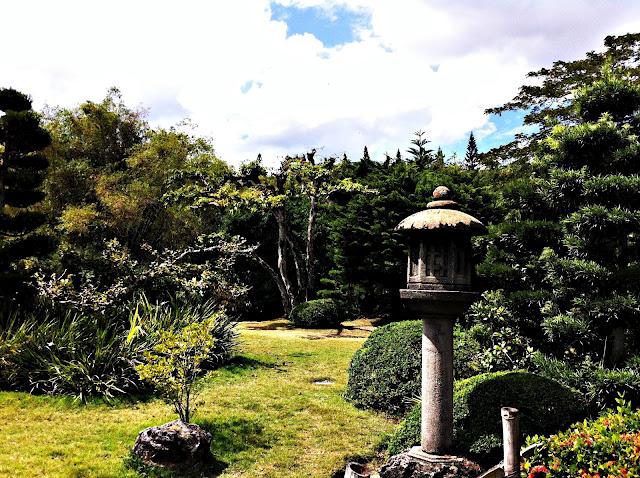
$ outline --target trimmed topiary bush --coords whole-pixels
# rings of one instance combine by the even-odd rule
[[[336,302],[332,299],[316,299],[297,305],[292,311],[290,315],[290,320],[295,326],[305,328],[334,328],[339,326],[341,322],[341,316]]]
[[[348,371],[348,381],[346,397],[360,407],[382,411],[401,417],[412,405],[411,398],[420,395],[422,321],[402,321],[379,327],[373,332],[352,358]]]
[[[421,357],[422,321],[404,321],[390,324],[376,329],[353,357],[348,371],[349,375],[346,397],[354,402],[357,406],[385,412],[399,417],[411,409],[412,399],[419,397],[421,386]],[[454,333],[454,374],[457,379],[472,376],[482,371],[478,358],[482,352],[482,348],[476,337],[478,331],[466,331],[457,328]]]
[[[522,435],[547,434],[563,429],[575,420],[583,418],[586,412],[586,404],[579,393],[544,377],[525,372],[497,372],[483,374],[456,382],[454,392],[454,445],[457,452],[484,464],[489,464],[498,460],[501,456],[502,434],[500,407],[510,406],[520,409],[520,426]],[[389,443],[389,453],[396,454],[420,442],[420,407],[418,403],[399,426]]]

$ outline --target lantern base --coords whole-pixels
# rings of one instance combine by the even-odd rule
[[[418,461],[426,463],[462,463],[464,460],[464,458],[453,455],[440,455],[428,453],[422,450],[421,446],[414,446],[407,454],[412,458]]]
[[[426,317],[430,316],[443,317],[449,316],[456,318],[466,311],[470,304],[477,300],[481,294],[469,291],[440,290],[400,289],[400,297],[407,305],[410,311],[416,313],[420,316]]]

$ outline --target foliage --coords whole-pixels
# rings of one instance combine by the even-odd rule
[[[29,272],[29,258],[49,252],[50,244],[38,229],[44,221],[43,215],[30,207],[42,200],[44,194],[39,190],[48,164],[41,151],[51,143],[50,135],[41,125],[40,115],[33,111],[31,101],[27,96],[11,88],[0,88],[0,95],[0,176],[0,300],[16,299],[15,294],[23,295]]]
[[[292,310],[290,319],[295,326],[306,328],[330,328],[339,327],[343,317],[336,302],[331,299],[316,299],[298,305]]]
[[[189,423],[194,411],[193,402],[195,398],[195,383],[202,370],[202,364],[208,357],[215,343],[210,331],[216,318],[211,318],[204,321],[190,324],[177,332],[163,332],[151,351],[144,352],[144,361],[136,366],[140,379],[149,383],[162,394],[165,399],[172,404],[181,421]]]
[[[536,372],[565,385],[580,391],[587,401],[591,412],[596,413],[608,408],[615,406],[618,395],[623,394],[635,406],[640,405],[640,368],[631,359],[625,367],[611,369],[588,359],[576,365],[572,365],[560,360],[537,353],[533,356],[534,365]]]
[[[419,396],[421,385],[421,363],[422,325],[421,321],[402,321],[377,328],[353,357],[349,367],[349,379],[345,396],[359,407],[369,408],[398,416],[403,414],[412,406],[412,400]],[[454,375],[456,379],[468,378],[486,370],[483,359],[488,338],[485,330],[479,326],[467,331],[457,327],[454,332]]]
[[[525,372],[497,372],[483,374],[456,382],[454,389],[454,447],[461,453],[485,464],[491,463],[499,458],[501,452],[502,434],[500,408],[505,406],[514,407],[520,410],[520,426],[523,434],[549,433],[559,430],[585,414],[585,404],[580,394],[549,379]],[[397,453],[420,442],[420,407],[418,403],[401,424],[390,442],[390,453]]]
[[[226,316],[219,314],[214,304],[210,302],[197,305],[187,305],[180,302],[153,304],[143,297],[122,317],[111,315],[107,317],[44,308],[28,312],[20,310],[9,311],[0,316],[0,384],[3,388],[41,394],[69,394],[82,401],[95,395],[110,400],[115,397],[146,392],[134,370],[144,353],[155,345],[163,333],[175,333],[188,325],[208,321],[210,334],[215,344],[203,364],[207,369],[216,368],[228,361],[237,349],[238,341],[235,325]]]
[[[466,168],[473,170],[477,168],[479,164],[479,153],[476,141],[472,131],[471,131],[468,141],[464,162]]]
[[[67,273],[46,275],[40,270],[35,275],[40,295],[48,300],[89,313],[113,314],[141,291],[155,297],[165,296],[169,290],[181,301],[212,301],[218,307],[233,313],[235,306],[247,292],[247,286],[241,283],[234,266],[238,258],[253,253],[254,248],[247,245],[245,241],[237,237],[226,238],[216,234],[200,238],[194,246],[179,250],[168,249],[159,251],[143,244],[144,260],[135,259],[130,250],[115,239],[106,242],[100,258],[102,274],[98,275],[93,271],[82,269],[75,274]]]
[[[46,311],[41,314],[37,311],[24,316],[16,311],[3,316],[0,333],[0,384],[5,388],[39,394],[69,394],[82,401],[91,396],[100,396],[108,400],[118,395],[140,392],[139,382],[133,369],[133,364],[145,344],[138,342],[127,342],[123,330],[116,325],[91,316],[70,312],[59,315]]]
[[[619,397],[615,409],[611,409],[595,420],[580,422],[573,425],[567,430],[548,437],[534,435],[526,440],[528,444],[539,443],[531,457],[524,461],[522,476],[532,478],[566,478],[579,476],[583,478],[616,477],[638,478],[640,457],[640,410],[631,408],[630,403]]]
[[[421,321],[403,321],[380,327],[373,331],[361,348],[354,355],[348,369],[349,380],[345,397],[361,408],[377,410],[400,416],[411,407],[411,399],[418,396],[420,391],[422,327]]]

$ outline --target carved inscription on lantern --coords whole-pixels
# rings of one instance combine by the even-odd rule
[[[472,269],[471,264],[470,243],[467,239],[438,234],[425,234],[423,237],[413,239],[410,245],[408,271],[408,288],[441,290],[445,289],[464,290],[470,289]]]

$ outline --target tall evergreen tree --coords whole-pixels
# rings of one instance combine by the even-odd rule
[[[360,178],[364,177],[372,171],[375,167],[375,163],[370,158],[367,146],[364,145],[363,156],[357,165],[356,170],[356,177]]]
[[[445,163],[445,156],[441,148],[439,146],[434,159],[434,165],[437,167],[443,167]]]
[[[573,124],[555,126],[540,145],[534,165],[536,176],[515,181],[503,194],[505,202],[513,207],[505,222],[494,227],[487,258],[481,269],[494,281],[494,286],[505,289],[512,308],[516,310],[521,331],[548,353],[574,363],[590,358],[592,362],[618,366],[625,355],[625,343],[637,343],[640,333],[640,167],[638,159],[640,129],[637,120],[640,109],[640,87],[637,82],[606,73],[599,80],[580,89],[572,106]]]
[[[43,215],[29,208],[44,198],[38,188],[44,179],[43,172],[49,164],[40,151],[50,144],[51,140],[47,131],[40,126],[40,116],[32,110],[31,100],[25,95],[13,89],[0,89],[0,109],[4,114],[0,120],[0,295],[5,297],[15,290],[16,276],[20,274],[19,267],[16,263],[19,259],[37,254],[44,246],[43,238],[29,234],[42,223]]]
[[[408,148],[407,152],[411,155],[413,161],[421,170],[427,168],[433,161],[433,150],[427,148],[427,146],[430,141],[426,139],[426,133],[421,130],[414,132],[415,138],[411,140],[412,146]]]
[[[479,162],[479,154],[476,141],[472,131],[469,137],[465,157],[465,166],[467,169],[474,170],[478,168]]]

